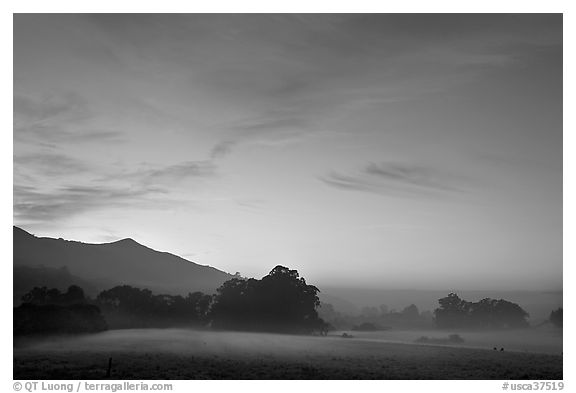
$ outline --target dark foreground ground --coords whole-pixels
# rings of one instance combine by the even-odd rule
[[[57,339],[42,343],[19,344],[14,350],[14,379],[106,379],[108,360],[112,356],[112,379],[505,379],[562,380],[562,355],[528,353],[462,348],[367,341],[334,337],[307,337],[234,333],[183,332],[174,330],[156,335],[122,332],[117,335],[109,333],[74,339]]]

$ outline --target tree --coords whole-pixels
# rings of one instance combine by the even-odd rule
[[[261,312],[260,317],[264,319],[264,324],[277,331],[285,330],[290,331],[310,331],[315,329],[317,323],[321,321],[318,317],[316,308],[321,304],[317,295],[319,291],[315,286],[307,284],[304,278],[299,276],[298,272],[282,266],[276,266],[271,272],[260,281],[259,289]]]
[[[143,316],[147,316],[151,314],[152,304],[152,292],[147,289],[141,289],[132,287],[127,285],[117,286],[108,290],[102,291],[97,297],[97,302],[109,309],[114,308],[118,311],[133,314],[137,314]]]
[[[502,299],[498,300],[487,298],[483,299],[476,303],[468,302],[459,298],[456,294],[452,293],[446,297],[439,300],[440,307],[434,311],[435,321],[439,327],[463,327],[486,328],[520,328],[529,327],[526,318],[530,315],[517,304]]]
[[[255,315],[256,301],[254,294],[257,280],[251,279],[247,280],[239,278],[234,278],[225,282],[217,289],[217,293],[214,297],[209,319],[213,327],[226,329],[253,330],[257,328],[251,323],[258,317]]]
[[[403,318],[409,320],[416,320],[420,318],[420,314],[418,309],[416,305],[412,304],[411,305],[404,308],[402,312],[401,313]]]
[[[98,307],[90,304],[75,304],[66,306],[51,304],[39,305],[31,303],[25,303],[14,309],[13,329],[14,335],[41,334],[82,333],[97,332],[102,331],[107,329],[107,325]]]
[[[563,308],[561,307],[556,310],[552,311],[549,318],[550,322],[555,326],[561,328],[563,327]]]
[[[35,287],[22,297],[23,303],[14,310],[13,330],[15,335],[38,334],[81,333],[102,331],[107,329],[107,325],[98,306],[88,303],[82,288],[72,285],[63,294],[57,288]]]
[[[434,311],[435,321],[439,327],[454,327],[466,325],[468,314],[470,307],[470,303],[459,298],[457,294],[451,292],[447,297],[439,299],[440,308],[438,308]]]
[[[260,280],[235,278],[224,283],[217,291],[210,315],[213,327],[224,329],[266,331],[303,333],[316,331],[324,331],[327,325],[318,316],[316,308],[320,306],[318,295],[319,290],[315,286],[307,284],[304,278],[299,276],[298,272],[283,266],[276,266],[269,274]]]
[[[41,305],[47,304],[48,300],[48,296],[47,294],[48,290],[47,287],[34,287],[34,288],[22,296],[22,300],[24,303],[28,303],[32,304]]]
[[[203,325],[206,321],[206,317],[213,297],[199,292],[190,293],[185,297],[178,295],[174,296],[165,294],[155,295],[149,290],[136,288],[126,285],[115,287],[109,290],[101,292],[96,299],[109,321],[111,326],[116,328],[135,327],[157,327]]]
[[[60,305],[86,304],[87,300],[84,294],[84,290],[80,287],[75,285],[71,285],[66,292],[62,293],[56,288],[49,289],[46,287],[35,287],[27,293],[22,296],[22,302],[38,305],[45,305],[47,304]]]
[[[71,285],[65,293],[61,297],[61,302],[65,304],[80,304],[86,302],[86,298],[84,292],[82,288],[76,285]]]
[[[196,292],[192,293],[189,293],[185,299],[186,305],[193,310],[194,310],[196,319],[199,321],[204,321],[208,315],[212,302],[212,296],[205,294],[201,292]]]
[[[470,315],[470,324],[472,325],[484,327],[494,327],[497,323],[496,316],[494,312],[496,305],[497,301],[489,298],[485,298],[476,303],[471,306]]]
[[[526,311],[522,309],[519,305],[502,299],[496,301],[493,309],[494,319],[493,317],[494,322],[493,327],[516,328],[524,328],[529,326],[529,325],[526,319],[529,315]]]
[[[388,314],[389,313],[389,309],[387,305],[385,304],[381,304],[379,307],[380,312],[380,316],[384,316]]]

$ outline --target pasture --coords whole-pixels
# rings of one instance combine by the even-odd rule
[[[562,379],[561,334],[557,331],[532,329],[520,335],[516,332],[458,332],[466,342],[453,346],[414,344],[414,339],[426,335],[430,337],[445,337],[449,332],[437,331],[415,331],[353,332],[354,338],[344,339],[336,332],[326,337],[255,333],[202,331],[183,329],[139,329],[110,331],[83,336],[17,341],[14,348],[14,379],[101,379],[106,377],[108,358],[112,358],[111,379]],[[505,346],[505,351],[493,351],[492,346]]]

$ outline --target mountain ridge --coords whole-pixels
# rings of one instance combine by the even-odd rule
[[[109,243],[89,243],[46,237],[38,237],[17,226],[13,226],[13,239],[14,249],[13,262],[15,266],[43,266],[57,268],[65,266],[76,275],[92,281],[118,285],[124,284],[138,286],[168,293],[184,293],[198,291],[212,293],[224,282],[234,276],[210,266],[204,266],[171,253],[155,250],[139,243],[130,237]]]

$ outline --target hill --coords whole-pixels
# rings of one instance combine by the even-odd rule
[[[211,293],[224,282],[232,278],[233,276],[209,266],[200,265],[166,252],[160,252],[140,244],[132,239],[125,239],[110,243],[94,244],[50,238],[39,238],[18,227],[13,227],[13,260],[15,269],[23,267],[68,268],[71,274],[91,283],[99,289],[106,289],[116,285],[124,284],[150,289],[154,291],[175,294],[183,294],[196,291]]]

